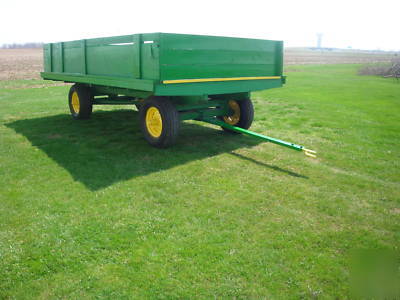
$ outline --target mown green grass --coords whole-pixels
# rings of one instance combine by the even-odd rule
[[[352,65],[291,67],[288,71],[288,82],[284,88],[253,93],[256,115],[253,130],[300,144],[318,151],[319,159],[313,160],[291,150],[242,136],[227,135],[217,128],[196,122],[184,122],[178,143],[173,149],[161,150],[148,147],[139,132],[137,111],[126,107],[97,108],[90,121],[73,121],[68,114],[66,99],[68,86],[14,89],[10,83],[0,94],[0,298],[199,298],[226,297],[282,299],[287,298],[351,298],[349,258],[354,249],[399,249],[400,186],[399,158],[400,152],[400,84],[390,79],[356,75],[358,66]]]

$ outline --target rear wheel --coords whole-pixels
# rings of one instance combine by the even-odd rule
[[[233,100],[229,100],[228,105],[232,112],[232,114],[225,116],[220,117],[221,120],[228,124],[239,127],[245,129],[249,129],[253,121],[254,115],[254,110],[253,105],[250,99],[246,99],[241,101]],[[222,129],[228,132],[233,133],[238,133],[231,130],[222,127]]]
[[[93,96],[91,92],[90,88],[79,84],[75,84],[70,88],[68,100],[70,110],[71,114],[74,119],[89,119],[92,112]]]
[[[178,112],[172,103],[166,97],[151,97],[145,101],[141,106],[139,112],[140,126],[143,134],[148,143],[159,148],[166,148],[174,144],[178,135],[180,122]]]

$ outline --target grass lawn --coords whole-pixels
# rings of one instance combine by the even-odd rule
[[[269,298],[351,298],[349,261],[353,249],[398,249],[400,237],[400,84],[392,79],[356,75],[358,65],[324,65],[320,66],[294,66],[287,70],[288,82],[283,88],[254,93],[255,116],[254,131],[293,142],[318,151],[318,159],[314,160],[294,151],[247,137],[226,134],[216,127],[193,121],[183,123],[178,145],[163,151],[148,146],[139,131],[137,110],[127,107],[97,107],[89,121],[72,121],[67,108],[67,86],[38,87],[39,81],[25,81],[0,83],[0,298],[65,298],[70,299],[95,298]]]

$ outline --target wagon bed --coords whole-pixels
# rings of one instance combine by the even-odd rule
[[[195,35],[160,33],[149,33],[72,41],[68,42],[50,43],[44,45],[44,72],[40,74],[44,79],[59,80],[67,82],[75,82],[144,91],[157,96],[167,96],[217,94],[245,92],[260,90],[281,86],[284,80],[282,76],[283,53],[283,43],[278,41]]]

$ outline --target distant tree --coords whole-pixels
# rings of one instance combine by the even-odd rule
[[[388,69],[388,74],[384,77],[389,77],[400,78],[400,60],[399,58],[395,58],[394,60],[393,58],[392,64],[389,70]]]
[[[374,63],[366,65],[361,68],[360,67],[359,74],[362,75],[376,75],[386,77],[391,77],[399,79],[400,77],[400,59],[397,54],[394,54],[394,58],[392,59],[391,63]]]
[[[26,43],[17,43],[7,44],[3,44],[0,48],[7,49],[14,49],[31,48],[42,48],[43,44],[44,43],[38,42],[30,42]]]

